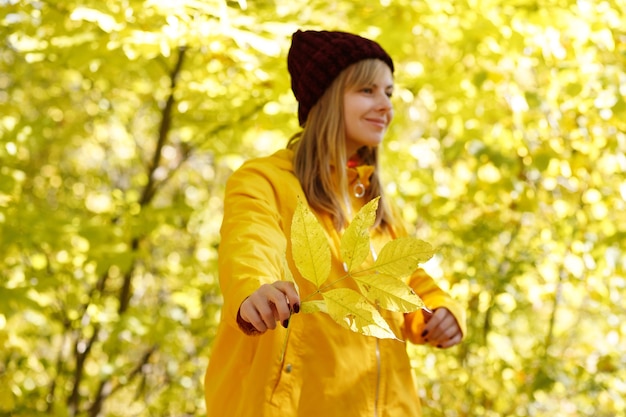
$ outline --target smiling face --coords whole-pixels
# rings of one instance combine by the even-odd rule
[[[380,63],[370,81],[350,86],[345,90],[344,99],[344,111],[346,146],[346,155],[349,156],[353,154],[360,148],[364,146],[376,147],[380,144],[393,117],[393,109],[390,98],[393,91],[393,78],[390,68],[380,60]]]

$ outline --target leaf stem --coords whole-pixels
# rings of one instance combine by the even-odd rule
[[[330,282],[324,286],[320,287],[315,291],[302,299],[303,302],[308,300],[312,297],[322,292],[345,279],[350,278],[356,275],[361,274],[367,273],[371,271],[376,271],[376,266],[372,266],[352,273],[350,272],[334,281]]]
[[[347,278],[353,276],[349,273],[341,277],[336,280],[329,283],[323,286],[318,288],[318,289],[307,296],[303,299],[302,298],[302,302],[304,302],[308,300],[312,297],[318,294],[319,294],[328,288]]]
[[[291,327],[292,326],[288,325],[286,330],[287,330],[284,340],[283,345],[281,351],[280,360],[281,364],[284,360],[285,355],[286,351],[287,344],[289,337],[291,329]],[[290,314],[289,323],[291,320],[291,318],[292,314]]]
[[[315,291],[302,299],[303,302],[308,300],[312,297],[322,292],[345,279],[350,278],[356,275],[361,274],[366,274],[371,271],[376,271],[376,266],[372,266],[352,273],[350,272],[334,281],[330,282],[324,286],[320,287]]]

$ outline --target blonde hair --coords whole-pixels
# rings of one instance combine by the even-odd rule
[[[388,65],[377,59],[368,59],[357,62],[341,72],[310,111],[302,131],[292,137],[286,147],[294,151],[294,171],[301,184],[309,204],[315,210],[329,215],[336,229],[341,230],[349,222],[342,200],[350,207],[349,198],[347,194],[348,183],[346,171],[347,160],[352,155],[346,155],[345,146],[344,94],[346,90],[355,86],[371,84],[379,73]],[[375,227],[382,228],[390,227],[392,222],[392,214],[384,198],[379,173],[379,155],[378,148],[364,146],[357,151],[362,163],[376,167],[370,179],[370,185],[363,198],[367,202],[380,195]]]

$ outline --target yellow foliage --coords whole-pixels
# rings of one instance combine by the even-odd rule
[[[291,237],[293,258],[296,265],[302,276],[309,280],[319,288],[326,280],[330,272],[330,260],[331,262],[330,250],[324,230],[317,220],[314,214],[306,207],[302,201],[299,201],[297,208],[292,220],[292,232]]]
[[[396,311],[408,313],[416,310],[425,307],[424,303],[410,287],[396,277],[384,274],[353,275],[353,278],[357,283],[361,291],[368,300],[378,305],[382,308],[392,311]]]
[[[356,270],[370,254],[370,238],[369,231],[375,220],[379,199],[376,198],[364,206],[357,214],[342,236],[340,250],[347,274],[336,281],[329,283],[325,283],[330,271],[330,248],[322,227],[308,207],[300,201],[294,214],[291,231],[292,249],[296,266],[303,277],[313,283],[318,288],[316,292],[304,296],[301,307],[304,313],[324,312],[341,325],[355,332],[380,338],[397,338],[393,333],[380,313],[378,308],[405,313],[412,312],[424,307],[424,303],[402,279],[417,269],[419,263],[427,261],[433,254],[432,247],[427,243],[411,237],[397,239],[389,242],[382,248],[380,255],[372,267]],[[345,288],[329,289],[336,283],[349,278],[355,281],[361,293]],[[311,297],[321,293],[323,300],[310,300]]]
[[[362,295],[355,291],[345,288],[332,289],[322,293],[327,306],[328,313],[336,322],[352,331],[379,338],[397,338],[377,309],[365,299]]]
[[[369,228],[374,224],[379,197],[369,202],[359,211],[345,231],[341,240],[341,255],[348,271],[352,271],[354,267],[360,266],[365,260],[370,252]]]
[[[401,278],[405,278],[415,271],[417,265],[428,261],[434,254],[434,250],[430,244],[421,240],[411,237],[403,237],[394,240],[385,245],[380,252],[374,266],[377,272]]]

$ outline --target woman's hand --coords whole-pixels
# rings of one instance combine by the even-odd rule
[[[425,342],[440,348],[446,348],[451,347],[461,342],[463,336],[460,327],[452,313],[447,308],[436,308],[432,314],[423,310],[424,319],[426,324],[421,335]]]
[[[263,333],[270,329],[276,329],[276,322],[281,322],[283,327],[287,327],[291,312],[298,313],[300,306],[300,299],[293,283],[286,281],[278,281],[271,284],[264,284],[247,298],[243,302],[240,307],[239,314],[242,320],[254,328],[251,333]]]

